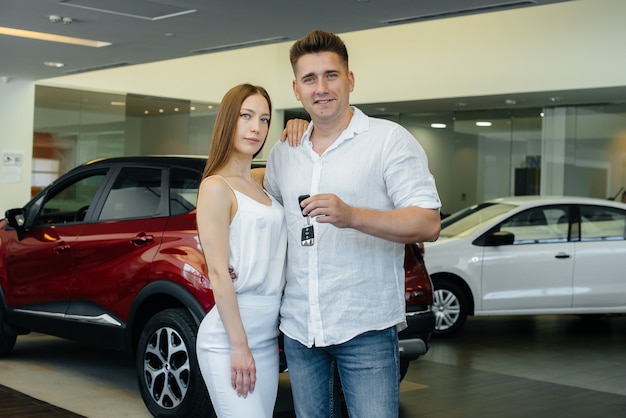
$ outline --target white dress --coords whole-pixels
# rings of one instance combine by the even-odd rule
[[[230,266],[234,267],[237,277],[233,282],[244,327],[255,362],[257,379],[254,391],[245,398],[239,397],[231,385],[231,374],[230,343],[216,306],[207,314],[201,323],[197,338],[197,353],[200,369],[218,417],[223,418],[261,417],[272,418],[278,387],[278,315],[285,279],[284,270],[287,241],[283,207],[270,196],[272,202],[269,206],[261,203],[233,189],[238,203],[238,209],[230,225]]]

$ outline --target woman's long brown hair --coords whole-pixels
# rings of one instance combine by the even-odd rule
[[[264,97],[267,101],[271,115],[272,109],[270,97],[266,90],[262,87],[249,84],[241,84],[230,89],[223,98],[218,111],[213,131],[209,154],[202,178],[208,177],[224,166],[231,156],[233,148],[233,139],[236,132],[237,122],[240,115],[242,103],[249,97],[258,94]],[[262,148],[252,157],[255,157],[261,150]]]

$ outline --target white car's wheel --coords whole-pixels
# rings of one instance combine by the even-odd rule
[[[436,322],[434,334],[440,336],[448,336],[454,334],[462,327],[466,320],[468,313],[468,306],[467,297],[460,287],[454,283],[446,281],[434,281],[433,308],[436,316]]]

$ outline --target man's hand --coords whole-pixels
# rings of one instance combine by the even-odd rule
[[[288,120],[280,138],[280,142],[287,140],[290,146],[295,147],[299,145],[304,134],[308,127],[309,123],[308,121],[300,119],[292,119]]]
[[[351,227],[355,208],[346,204],[340,198],[333,194],[317,194],[302,201],[303,214],[308,215],[320,223],[329,223],[339,228],[344,228]]]

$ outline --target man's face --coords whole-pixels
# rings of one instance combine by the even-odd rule
[[[303,55],[299,58],[295,66],[295,79],[292,84],[296,97],[302,104],[313,120],[330,120],[341,117],[349,108],[349,95],[354,89],[354,76],[343,64],[338,54],[331,52],[321,52]]]

